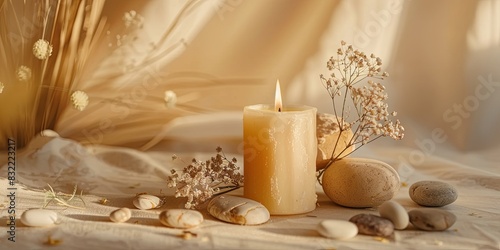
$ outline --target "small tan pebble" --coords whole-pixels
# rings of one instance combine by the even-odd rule
[[[58,220],[58,214],[55,212],[50,210],[44,209],[31,209],[23,212],[21,216],[21,221],[24,225],[32,227],[44,227],[54,225]]]
[[[403,187],[407,187],[408,185],[408,183],[406,182],[401,182],[401,186]]]
[[[434,244],[440,246],[444,245],[443,244],[443,242],[438,240],[434,240]]]
[[[341,158],[345,156],[352,152],[356,147],[353,145],[346,149],[346,147],[353,134],[351,129],[344,130],[339,139],[339,133],[337,120],[336,116],[332,114],[322,113],[318,113],[316,118],[317,130],[317,135],[318,145],[317,150],[316,169],[319,170],[325,168],[331,158],[333,151],[335,150],[334,155],[338,156],[342,152]]]
[[[445,206],[454,202],[458,198],[458,193],[456,189],[451,185],[447,183],[439,181],[419,181],[410,186],[409,191],[410,198],[416,203],[422,206],[433,207],[438,207]]]
[[[375,207],[380,205],[384,202],[392,199],[400,187],[400,181],[398,173],[389,165],[383,162],[371,159],[357,158],[351,158],[347,157],[333,163],[324,173],[322,179],[322,186],[325,193],[333,202],[346,207],[362,208],[369,207]]]
[[[195,210],[183,209],[169,209],[160,213],[159,218],[160,222],[164,225],[169,227],[178,228],[190,228],[195,227],[199,225],[203,222],[203,215],[199,212]]]
[[[270,214],[268,210],[260,203],[256,201],[246,198],[228,195],[222,195],[214,198],[208,203],[207,208],[208,212],[213,216],[218,219],[223,221],[235,224],[246,225],[255,225],[262,224],[266,222],[270,219]]]
[[[389,240],[385,238],[381,237],[374,237],[374,240],[384,243],[389,243]]]
[[[152,209],[160,207],[163,205],[163,200],[156,196],[147,194],[139,194],[134,198],[133,203],[136,208],[143,210]]]
[[[131,210],[127,208],[122,208],[112,211],[109,217],[111,221],[118,223],[124,222],[128,221],[131,217]]]
[[[178,235],[182,238],[186,240],[188,240],[192,238],[197,236],[197,234],[187,231],[183,231],[181,235]]]
[[[50,236],[48,236],[47,239],[48,240],[43,243],[46,245],[58,245],[62,243],[64,241],[57,239],[55,239]]]
[[[105,198],[101,198],[103,199],[100,199],[99,203],[105,205],[109,202],[109,200]]]
[[[410,221],[416,228],[427,231],[443,231],[451,227],[456,221],[456,216],[452,213],[441,209],[427,208],[423,208],[419,209],[410,210],[409,215]]]
[[[402,230],[406,228],[408,226],[409,222],[409,217],[408,213],[403,206],[402,206],[398,203],[394,201],[387,201],[380,205],[379,208],[379,213],[382,218],[385,218],[390,220],[393,224],[395,229]]]
[[[375,215],[369,214],[359,214],[352,217],[349,221],[357,225],[359,234],[362,234],[374,236],[381,236],[386,237],[392,235],[393,231],[394,231],[394,227],[391,221],[387,219]]]
[[[335,239],[343,240],[352,238],[356,236],[358,232],[358,227],[353,223],[348,221],[338,220],[324,220],[318,224],[317,229],[318,233],[325,237]]]

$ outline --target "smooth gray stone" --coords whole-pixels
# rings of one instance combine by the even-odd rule
[[[410,187],[409,191],[409,195],[412,200],[418,204],[422,206],[433,207],[439,207],[447,205],[453,203],[458,197],[458,193],[456,189],[450,184],[438,181],[420,181],[415,183]]]
[[[416,228],[427,231],[442,231],[447,229],[451,227],[456,221],[456,216],[452,213],[444,210],[432,208],[423,208],[419,209],[414,209],[409,212],[410,221]]]
[[[394,227],[393,223],[389,220],[375,215],[369,214],[359,214],[350,218],[349,222],[352,222],[357,225],[359,234],[362,234],[374,236],[381,236],[386,237],[391,235],[394,231]]]

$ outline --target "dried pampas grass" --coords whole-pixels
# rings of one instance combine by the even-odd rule
[[[0,81],[3,87],[0,97],[0,115],[1,119],[0,136],[0,141],[5,141],[9,138],[15,138],[19,148],[25,145],[37,132],[54,127],[57,118],[66,107],[75,85],[81,77],[87,59],[95,45],[102,36],[106,23],[101,14],[105,1],[98,0],[94,1],[36,0],[21,1],[11,0],[0,0],[0,70]],[[7,147],[2,143],[0,148]]]
[[[223,98],[228,86],[254,84],[256,79],[219,78],[208,73],[187,71],[170,72],[167,67],[183,50],[208,19],[216,14],[218,1],[191,0],[175,1],[68,0],[0,0],[0,97],[0,142],[12,138],[22,147],[39,132],[48,129],[54,130],[63,137],[87,144],[101,144],[127,146],[148,149],[163,139],[165,132],[178,117],[220,110],[227,102],[220,101],[220,106],[213,106],[213,94],[208,95],[208,90]],[[136,11],[131,6],[150,10],[148,17],[143,17],[140,10]],[[0,143],[0,150],[7,146]]]

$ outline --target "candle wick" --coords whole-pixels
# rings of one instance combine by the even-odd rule
[[[278,108],[278,112],[281,112],[281,108]]]

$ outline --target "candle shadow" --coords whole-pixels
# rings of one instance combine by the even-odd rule
[[[296,236],[315,237],[321,237],[321,236],[316,230],[312,229],[306,229],[286,228],[264,228],[260,229],[260,230],[271,233],[276,234],[291,236]]]
[[[93,201],[92,203],[106,207],[110,207],[116,209],[125,207],[130,209],[137,210],[137,208],[133,205],[133,201],[136,196],[131,196],[125,197],[108,197],[105,202],[101,200],[97,201]],[[149,210],[152,211],[160,211],[165,209],[180,208],[184,208],[184,204],[187,198],[176,198],[173,196],[157,196],[165,200],[164,204],[160,207]]]
[[[79,214],[74,214],[70,215],[66,215],[67,217],[78,220],[85,221],[104,222],[115,223],[110,220],[108,216],[89,215]],[[132,217],[126,222],[123,223],[126,224],[137,224],[142,225],[155,226],[162,227],[163,225],[161,224],[157,218],[146,218],[136,217]]]
[[[70,215],[65,215],[68,217],[73,219],[85,221],[104,222],[111,222],[108,216],[89,215],[81,214],[74,214]]]
[[[100,205],[107,207],[118,208],[123,208],[136,209],[133,203],[134,196],[129,196],[131,197],[112,197],[106,198],[105,202],[101,200],[92,202],[92,203]]]

